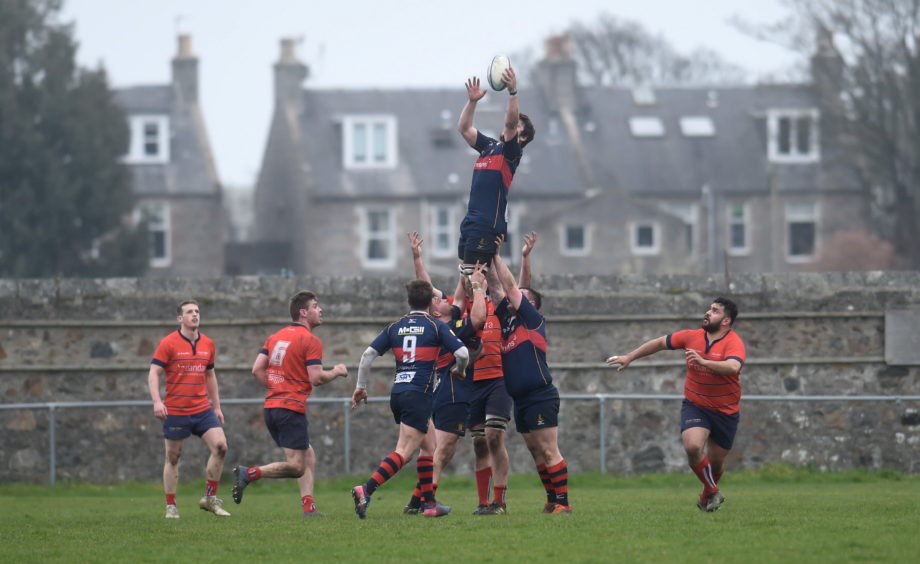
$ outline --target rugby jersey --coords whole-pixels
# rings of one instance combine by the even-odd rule
[[[396,363],[394,382],[392,394],[410,390],[432,393],[438,359],[442,346],[452,353],[464,346],[447,325],[423,312],[413,311],[387,326],[369,345],[381,356],[392,348]]]
[[[552,385],[552,379],[546,360],[547,343],[545,332],[545,319],[526,298],[522,298],[520,306],[514,316],[509,310],[510,302],[506,296],[496,308],[496,314],[501,321],[502,337],[501,349],[505,383],[508,393],[517,403],[518,398],[525,398],[533,392]]]
[[[306,413],[306,402],[312,392],[313,387],[308,374],[308,367],[312,365],[322,366],[323,345],[319,338],[314,335],[307,326],[299,323],[292,323],[269,337],[260,352],[268,356],[267,379],[268,387],[264,404],[264,408],[282,408],[301,413]]]
[[[495,313],[495,307],[492,301],[486,300],[487,315],[484,327],[477,334],[482,343],[483,349],[481,354],[474,364],[474,381],[488,380],[503,377],[502,350],[501,352],[502,336],[501,324]]]
[[[706,368],[688,361],[684,390],[684,397],[699,407],[728,414],[733,414],[739,411],[741,395],[740,378],[741,369],[734,375],[719,375]],[[738,335],[732,330],[713,342],[709,342],[706,330],[701,329],[685,330],[667,335],[666,344],[669,349],[696,349],[704,359],[716,361],[735,359],[739,361],[743,367],[746,357],[744,344]]]
[[[165,337],[159,344],[150,363],[163,367],[166,374],[166,395],[164,402],[170,415],[192,415],[205,411],[211,407],[206,387],[207,372],[215,367],[216,350],[213,341],[200,332],[197,339],[193,341],[185,337],[178,329]]]
[[[505,233],[507,228],[507,219],[506,214],[508,193],[513,177],[522,155],[522,149],[517,137],[505,142],[498,141],[478,131],[475,148],[480,153],[474,165],[468,207],[465,219],[475,223],[487,225],[501,233]]]
[[[451,375],[450,371],[453,367],[455,360],[453,353],[442,347],[442,358],[447,357],[450,361],[442,366],[440,357],[437,372],[438,376],[432,406],[433,411],[445,405],[456,403],[469,403],[472,393],[473,367],[468,364],[465,378],[457,378]],[[479,347],[480,342],[469,315],[461,316],[459,308],[453,306],[450,327],[455,336],[469,349],[470,354]]]

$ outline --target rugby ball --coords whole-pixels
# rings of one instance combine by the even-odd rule
[[[489,67],[487,75],[489,84],[492,89],[496,91],[500,91],[506,88],[507,86],[502,77],[504,71],[510,67],[510,61],[508,57],[504,55],[496,55],[493,59]]]

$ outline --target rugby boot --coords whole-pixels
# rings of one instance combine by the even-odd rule
[[[211,512],[217,516],[225,517],[231,514],[222,508],[222,500],[214,496],[209,496],[205,495],[199,501],[199,508],[203,510]]]
[[[176,519],[180,518],[180,516],[176,505],[167,505],[166,508],[165,518],[170,519]]]
[[[569,505],[563,505],[556,503],[558,504],[554,504],[554,507],[550,513],[555,514],[567,514],[572,513],[572,507]]]
[[[233,501],[237,504],[241,503],[243,495],[243,491],[249,482],[247,475],[248,467],[242,466],[233,467],[233,473],[235,477],[235,483],[232,489],[232,495]]]
[[[444,516],[450,513],[451,508],[437,502],[431,505],[426,505],[423,511],[423,515],[426,517],[437,517]]]
[[[357,514],[360,519],[366,519],[366,511],[371,500],[370,496],[366,495],[364,485],[354,486],[351,491],[353,497],[356,515]]]

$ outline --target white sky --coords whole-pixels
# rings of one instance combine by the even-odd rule
[[[221,179],[227,187],[253,187],[261,161],[272,109],[272,65],[278,58],[281,37],[300,37],[299,58],[310,67],[307,87],[458,87],[458,110],[464,99],[463,81],[470,75],[482,75],[494,54],[518,52],[530,47],[541,56],[545,37],[563,31],[573,20],[588,24],[601,12],[639,22],[651,33],[663,35],[681,53],[705,46],[758,76],[781,74],[800,60],[797,55],[775,45],[757,41],[736,30],[728,21],[734,15],[756,24],[775,21],[786,12],[779,0],[761,0],[751,3],[734,0],[629,0],[489,0],[64,0],[63,21],[75,21],[79,63],[93,68],[102,62],[114,87],[168,83],[179,32],[191,34],[194,53],[199,57],[200,98]]]

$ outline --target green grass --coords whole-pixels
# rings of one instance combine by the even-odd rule
[[[243,504],[237,507],[230,499],[230,479],[223,479],[220,494],[233,517],[221,520],[196,508],[202,483],[183,485],[179,491],[180,520],[163,520],[162,495],[159,484],[127,483],[112,487],[65,483],[54,488],[14,484],[0,486],[0,562],[220,562],[473,562],[841,562],[910,562],[920,560],[920,477],[887,472],[824,473],[777,466],[754,472],[727,474],[722,485],[728,501],[718,513],[700,514],[693,502],[700,487],[692,473],[627,477],[587,474],[573,477],[569,491],[576,512],[571,515],[541,515],[544,496],[535,476],[512,476],[509,492],[509,516],[472,517],[476,501],[474,483],[468,478],[448,478],[439,489],[439,499],[455,508],[452,514],[439,520],[401,514],[414,478],[409,472],[379,489],[364,521],[355,517],[349,489],[358,479],[329,480],[317,484],[317,506],[328,515],[323,519],[303,519],[299,514],[299,499],[294,481],[264,481],[249,487]]]

